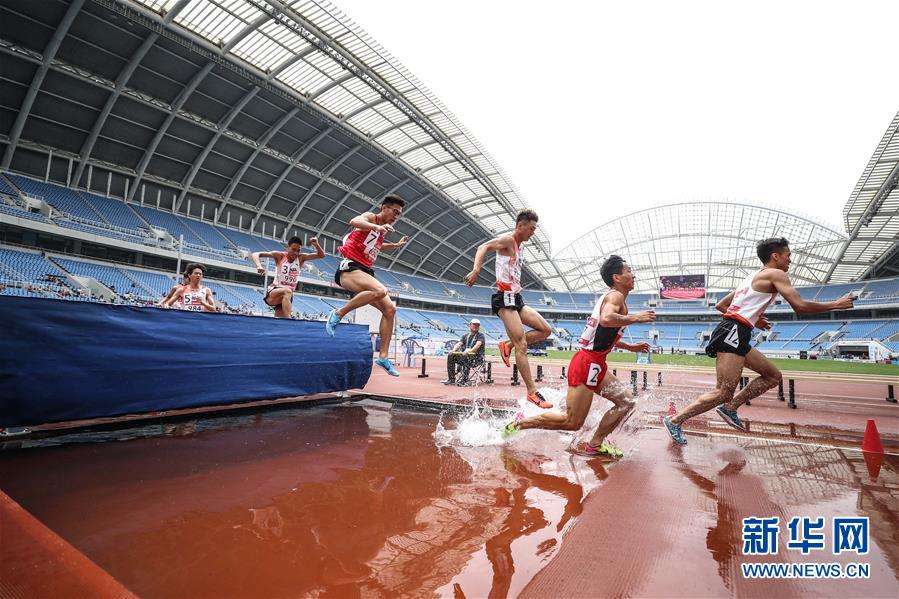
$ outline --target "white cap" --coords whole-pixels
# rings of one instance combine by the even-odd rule
[[[479,319],[475,318],[470,321],[470,324],[475,324],[480,325],[481,323]]]

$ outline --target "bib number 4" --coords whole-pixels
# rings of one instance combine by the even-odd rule
[[[739,328],[737,324],[734,324],[732,328],[724,340],[724,343],[734,348],[737,348],[739,344]]]

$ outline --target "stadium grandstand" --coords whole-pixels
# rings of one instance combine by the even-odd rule
[[[321,319],[345,297],[331,282],[347,220],[395,192],[409,202],[396,233],[409,236],[409,244],[378,262],[380,277],[399,301],[398,338],[419,337],[440,341],[458,338],[473,315],[482,319],[490,345],[499,342],[504,328],[489,310],[492,265],[488,262],[474,288],[461,283],[479,243],[510,230],[524,202],[516,188],[477,140],[441,102],[383,48],[330,4],[304,2],[144,0],[75,2],[3,3],[4,87],[0,144],[0,273],[4,294],[153,305],[170,287],[180,262],[202,261],[219,304],[228,312],[270,315],[262,299],[262,281],[248,259],[249,252],[278,250],[289,236],[319,236],[329,256],[305,266],[297,309],[301,317]],[[896,251],[899,138],[896,114],[845,206],[843,228],[763,205],[707,201],[662,205],[602,223],[555,254],[545,230],[525,247],[524,299],[552,320],[557,347],[570,347],[603,285],[597,267],[612,252],[625,256],[635,268],[638,283],[630,306],[657,310],[658,323],[629,327],[627,335],[665,350],[701,351],[717,317],[713,304],[756,266],[754,240],[774,235],[788,236],[796,253],[791,274],[807,299],[832,299],[852,289],[862,293],[854,310],[823,320],[800,320],[781,302],[769,309],[775,327],[755,338],[773,356],[823,351],[848,338],[879,343],[892,352],[899,346],[899,257]],[[678,301],[660,296],[660,277],[702,275],[702,296]]]
[[[570,11],[507,3],[493,22],[485,5],[359,5],[410,30],[474,84],[452,87],[527,113],[510,136],[554,193],[529,203],[483,144],[415,75],[329,0],[0,0],[0,593],[0,597],[590,597],[899,596],[899,112],[889,125],[838,216],[808,215],[753,199],[682,201],[706,175],[713,194],[740,177],[782,169],[774,188],[803,169],[786,159],[744,163],[731,150],[743,141],[729,119],[750,115],[731,100],[754,87],[783,117],[820,127],[824,120],[797,110],[790,91],[736,31],[759,37],[745,7],[656,3],[652,15],[678,39],[673,45],[647,29],[646,6],[578,4],[573,24]],[[838,78],[831,55],[806,42],[812,10],[822,43],[834,46],[822,9],[781,10],[764,43],[782,33],[796,53],[775,57],[795,85],[806,88],[824,66],[828,86],[854,92],[862,70]],[[701,120],[658,108],[677,96],[720,107],[708,119],[724,143],[694,140],[739,169],[720,170],[685,144]],[[458,52],[464,43],[485,57],[489,75],[507,87],[522,60],[534,104],[486,90]],[[477,33],[423,17],[430,11],[515,35],[559,68],[550,70]],[[629,118],[581,93],[581,79],[637,107]],[[760,154],[778,142],[794,157],[810,139],[786,130],[761,137]],[[591,46],[613,28],[625,31],[624,44],[611,35],[615,68],[595,69],[603,48]],[[584,132],[601,113],[621,124],[625,139]],[[675,154],[684,173],[685,196],[658,165]],[[732,79],[716,76],[705,99],[711,53],[724,57]],[[600,192],[604,176],[617,177],[634,195]],[[664,121],[679,121],[674,147],[661,145]],[[638,59],[637,46],[671,78],[656,78]],[[623,177],[599,145],[638,169]],[[636,12],[625,22],[604,14],[620,6]],[[729,40],[760,66],[727,54]],[[818,87],[801,101],[825,104]],[[759,254],[769,259],[758,291]],[[866,46],[863,60],[889,62]],[[548,226],[563,216],[580,229]],[[855,65],[844,42],[838,60]],[[763,572],[790,567],[780,581]],[[439,26],[452,43],[432,42]],[[687,60],[672,50],[689,40]],[[653,131],[635,134],[636,117]],[[865,23],[879,10],[865,5]]]

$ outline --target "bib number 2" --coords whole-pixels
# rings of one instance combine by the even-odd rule
[[[594,387],[598,385],[600,375],[602,371],[601,365],[596,363],[591,363],[588,370],[588,374],[586,384],[586,386],[590,387]]]

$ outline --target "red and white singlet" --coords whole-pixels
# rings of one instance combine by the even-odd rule
[[[208,297],[209,289],[204,286],[199,287],[199,289],[194,290],[188,285],[184,286],[180,301],[180,308],[189,311],[205,311],[206,309],[203,305],[202,300]]]
[[[372,268],[384,241],[385,233],[373,230],[369,231],[355,228],[345,236],[343,240],[343,244],[338,249],[339,253],[350,260],[354,261],[367,267]]]
[[[597,300],[585,327],[584,331],[577,343],[580,349],[606,354],[614,348],[615,344],[621,337],[624,327],[604,327],[600,326],[601,309],[607,297],[611,291],[604,294]]]
[[[505,256],[497,253],[495,259],[496,286],[498,291],[503,292],[520,293],[522,289],[521,282],[522,262],[520,249],[520,245],[515,244],[515,253],[511,256]]]
[[[295,292],[301,267],[298,255],[293,261],[289,261],[286,253],[280,262],[276,263],[275,276],[270,288],[283,287]]]
[[[761,270],[747,276],[735,290],[733,299],[723,317],[734,320],[752,328],[754,328],[758,320],[764,313],[767,307],[775,300],[777,293],[767,293],[755,291],[752,286],[754,279]]]

